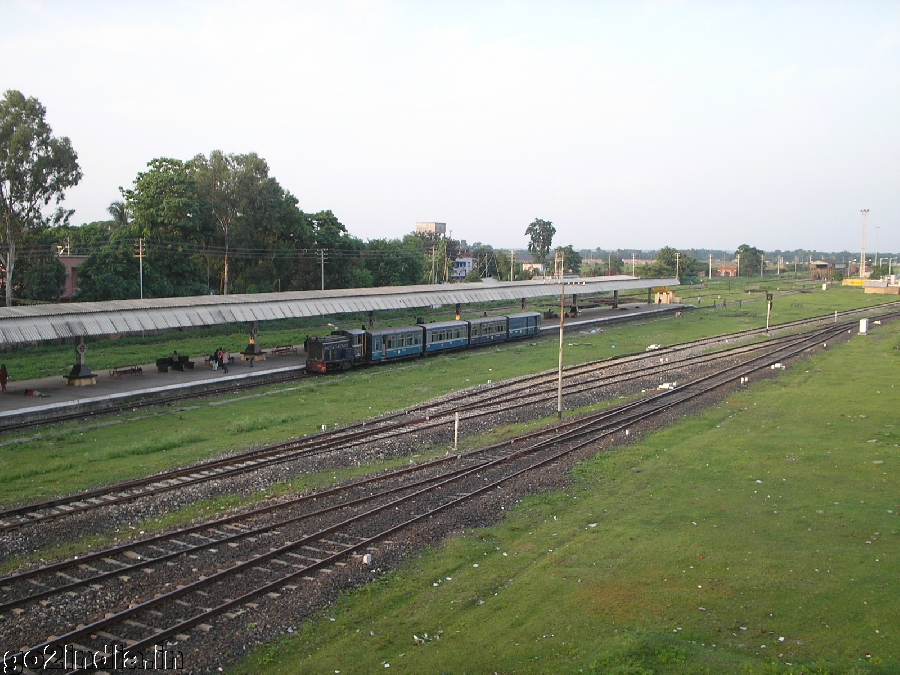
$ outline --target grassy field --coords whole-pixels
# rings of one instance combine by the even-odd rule
[[[377,671],[408,673],[895,673],[900,672],[900,519],[900,436],[896,427],[900,395],[900,328],[895,323],[835,347],[698,415],[576,467],[571,489],[529,497],[498,526],[469,532],[423,554],[377,582],[345,595],[335,606],[278,643],[261,647],[233,673],[371,673]]]

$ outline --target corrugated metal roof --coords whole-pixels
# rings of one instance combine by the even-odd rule
[[[73,337],[131,333],[147,330],[200,326],[369,311],[411,308],[502,300],[524,300],[560,296],[560,280],[537,280],[533,281],[450,284],[250,294],[41,305],[22,307],[0,308],[0,344],[14,344]],[[640,279],[627,276],[564,279],[566,295],[638,290],[661,286],[678,286],[677,279]]]

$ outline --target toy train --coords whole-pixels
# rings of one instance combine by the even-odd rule
[[[305,344],[307,355],[306,370],[310,373],[324,373],[388,361],[431,355],[443,352],[491,344],[533,336],[540,332],[541,313],[523,312],[504,316],[487,316],[469,320],[446,321],[426,324],[421,322],[411,326],[364,330],[335,330],[329,336],[308,338]]]

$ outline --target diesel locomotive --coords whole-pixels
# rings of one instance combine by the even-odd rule
[[[324,373],[350,369],[357,366],[431,355],[443,352],[491,344],[533,336],[540,332],[541,314],[536,312],[522,312],[503,316],[488,316],[467,320],[447,321],[407,326],[364,330],[335,330],[329,336],[308,338],[305,345],[307,353],[306,371],[310,373]]]

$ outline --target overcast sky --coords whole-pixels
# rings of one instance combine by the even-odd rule
[[[437,2],[306,2],[0,1],[0,90],[17,89],[42,101],[55,134],[70,137],[85,175],[66,200],[78,223],[107,218],[106,208],[153,157],[189,158],[218,148],[227,153],[257,152],[305,212],[331,208],[352,234],[365,239],[403,237],[420,221],[444,221],[453,237],[505,248],[526,246],[525,228],[535,218],[550,219],[558,230],[553,244],[589,248],[734,248],[744,243],[764,249],[860,250],[862,208],[869,208],[867,251],[900,251],[900,2],[675,2]]]

